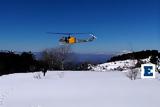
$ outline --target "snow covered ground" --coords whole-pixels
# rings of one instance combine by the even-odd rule
[[[120,61],[110,62],[102,64],[99,64],[95,66],[91,65],[90,64],[90,69],[93,71],[105,71],[112,70],[116,70],[120,69],[125,70],[131,67],[135,66],[135,65],[137,62],[137,60],[123,60],[125,61]]]
[[[94,65],[90,65],[89,68],[90,69],[93,71],[106,71],[111,70],[113,71],[118,70],[122,70],[120,71],[125,70],[131,69],[130,68],[135,66],[137,62],[137,60],[132,60],[128,59],[128,60],[117,61],[104,63],[103,64],[99,64],[95,66]],[[149,58],[143,59],[140,60],[145,63],[150,63],[150,56]]]
[[[77,71],[55,71],[47,72],[46,77],[43,77],[41,73],[25,73],[5,75],[0,77],[0,107],[160,107],[159,99],[160,95],[159,93],[160,87],[160,80],[156,79],[139,79],[132,81],[126,77],[126,75],[122,72],[103,72],[81,71],[83,72]]]

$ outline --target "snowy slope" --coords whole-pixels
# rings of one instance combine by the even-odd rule
[[[99,64],[95,66],[91,65],[90,66],[89,68],[93,71],[101,71],[116,70],[124,70],[134,66],[137,62],[136,60],[123,60],[125,61],[120,61],[110,62],[102,64]]]
[[[132,67],[134,67],[137,62],[137,60],[124,60],[122,61],[118,61],[105,63],[103,64],[99,64],[95,66],[93,65],[89,65],[89,69],[93,71],[104,71],[113,70],[111,71],[115,70],[122,71],[122,70],[126,70]],[[146,63],[150,62],[150,58],[148,58],[140,60],[143,61],[145,63]]]
[[[47,73],[46,77],[42,77],[40,73],[29,73],[13,74],[0,77],[0,107],[160,107],[159,98],[160,82],[158,79],[154,79],[144,80],[140,79],[132,81],[125,76],[123,72],[102,72],[82,71],[84,72],[77,71],[71,72],[73,71],[63,71],[65,72],[52,71]],[[38,79],[39,76],[42,79]]]

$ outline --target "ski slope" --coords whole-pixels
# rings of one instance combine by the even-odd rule
[[[160,105],[159,100],[160,80],[156,79],[139,79],[132,81],[126,77],[126,75],[122,72],[107,72],[77,71],[50,71],[46,73],[46,77],[43,77],[41,72],[35,73],[25,73],[5,75],[0,77],[0,107],[159,107]]]

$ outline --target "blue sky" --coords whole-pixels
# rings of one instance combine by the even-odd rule
[[[134,51],[149,49],[156,49],[160,50],[160,0],[13,0],[0,0],[0,50],[28,51],[40,51],[47,48],[55,47],[59,45],[58,41],[59,37],[52,35],[46,34],[46,32],[93,32],[97,36],[97,40],[91,43],[77,44],[72,46],[74,51],[82,53],[104,53],[117,52],[125,50],[136,50]],[[87,38],[85,35],[80,38]]]

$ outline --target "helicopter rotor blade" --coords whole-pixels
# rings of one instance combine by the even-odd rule
[[[73,34],[77,35],[86,34],[92,35],[91,34],[93,35],[93,33],[58,33],[50,32],[46,32],[49,34],[57,34],[61,35],[59,34],[66,35],[75,35]]]

